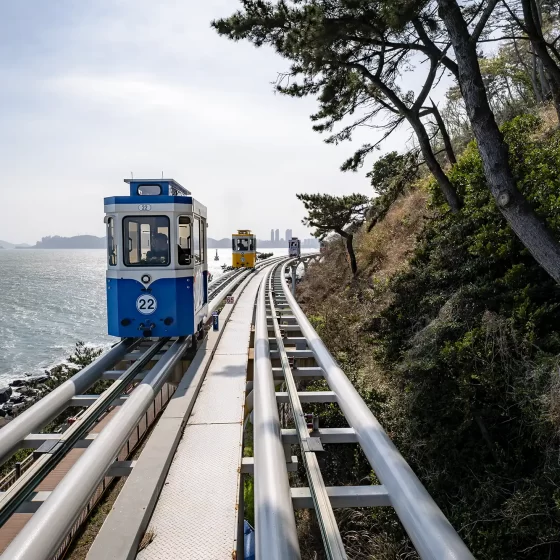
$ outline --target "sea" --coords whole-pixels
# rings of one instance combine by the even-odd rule
[[[42,250],[27,249],[23,250],[0,250],[0,387],[7,385],[13,379],[41,373],[45,370],[64,362],[79,340],[94,347],[107,348],[118,339],[107,335],[105,282],[106,254],[105,249],[79,250]],[[215,279],[222,274],[222,264],[231,264],[231,249],[217,249],[219,260],[214,260],[216,249],[209,249],[209,269]],[[276,256],[287,255],[287,249],[266,249]]]

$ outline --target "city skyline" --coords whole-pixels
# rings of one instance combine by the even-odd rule
[[[272,242],[289,241],[293,236],[293,231],[290,227],[285,230],[285,237],[281,238],[280,235],[280,231],[277,227],[276,229],[272,228],[270,232],[270,242]]]

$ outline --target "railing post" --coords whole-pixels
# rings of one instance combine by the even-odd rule
[[[15,465],[15,473],[16,479],[19,479],[21,477],[22,473],[22,463],[20,462],[16,462]]]
[[[295,298],[296,288],[296,278],[297,264],[292,264],[291,267],[291,288],[292,294]]]

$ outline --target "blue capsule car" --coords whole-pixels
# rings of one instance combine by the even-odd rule
[[[199,331],[208,312],[207,286],[208,282],[207,251],[207,208],[193,198],[190,192],[172,179],[148,180],[125,180],[130,186],[130,195],[104,198],[108,251],[108,258],[106,278],[108,322],[108,334],[118,337],[172,337],[193,335]]]

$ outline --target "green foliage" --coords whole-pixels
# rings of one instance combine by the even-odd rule
[[[74,375],[94,361],[104,350],[87,346],[83,341],[78,341],[75,346],[74,353],[67,358],[68,363],[74,365],[70,366],[66,364],[59,365],[51,370],[51,374],[56,375],[56,381],[53,377],[45,383],[45,384],[51,391],[69,379]],[[42,430],[45,434],[54,432],[69,418],[79,413],[81,409],[78,407],[70,407],[66,409]],[[99,395],[111,385],[112,381],[100,379],[88,389],[88,394]]]
[[[253,527],[255,526],[254,513],[254,480],[252,476],[244,476],[244,512],[245,518]]]
[[[449,175],[466,204],[458,214],[449,214],[436,186],[432,184],[432,217],[426,222],[409,267],[391,277],[386,287],[377,286],[374,277],[323,296],[323,303],[313,300],[311,290],[303,291],[311,309],[310,320],[379,421],[477,558],[488,560],[536,560],[559,557],[558,533],[560,529],[560,368],[560,289],[531,257],[504,220],[487,189],[479,153],[472,142]],[[528,115],[516,118],[503,127],[517,184],[556,236],[560,236],[560,131],[543,136],[538,118]],[[403,533],[392,512],[381,508],[344,528],[353,535],[367,525],[369,534],[384,535],[381,544],[362,539],[362,555],[374,558],[412,558]],[[322,469],[327,483],[360,484],[376,480],[364,456],[352,446],[329,446]],[[339,427],[347,424],[335,405],[310,408],[319,414],[321,426]],[[325,388],[318,381],[311,388]]]
[[[377,333],[376,356],[388,370],[400,396],[398,409],[385,415],[384,424],[394,431],[396,443],[466,540],[476,557],[497,560],[555,557],[559,550],[556,543],[560,526],[559,495],[560,481],[558,428],[547,409],[559,398],[550,391],[560,352],[560,290],[524,248],[496,208],[485,183],[481,160],[475,145],[471,144],[449,176],[466,203],[459,216],[440,211],[427,227],[409,270],[392,279],[393,302],[383,314]],[[546,141],[534,138],[540,120],[533,116],[518,117],[503,127],[517,184],[556,236],[560,237],[560,131]],[[436,202],[440,193],[434,188]]]
[[[368,215],[370,221],[369,230],[380,220],[385,217],[390,207],[405,190],[418,176],[418,167],[416,154],[409,152],[405,154],[399,154],[393,151],[378,159],[375,163],[372,170],[367,175],[371,182],[373,189],[379,196],[374,199]]]
[[[303,202],[309,215],[301,221],[304,225],[316,228],[312,235],[324,240],[330,233],[334,232],[344,238],[351,269],[353,274],[357,274],[357,263],[353,247],[353,229],[362,223],[369,204],[369,198],[364,195],[356,194],[338,197],[324,194],[297,194],[297,198]]]
[[[342,236],[347,227],[357,225],[363,222],[364,216],[369,204],[369,199],[366,195],[355,194],[338,197],[324,194],[298,194],[297,198],[302,201],[308,213],[307,217],[302,221],[304,225],[315,228],[314,236],[320,239],[324,239],[329,233],[335,232]]]
[[[96,349],[86,345],[83,341],[78,341],[75,346],[74,354],[73,354],[68,358],[68,362],[78,365],[81,369],[86,366],[93,362],[97,357],[101,355],[102,351],[101,349]]]

